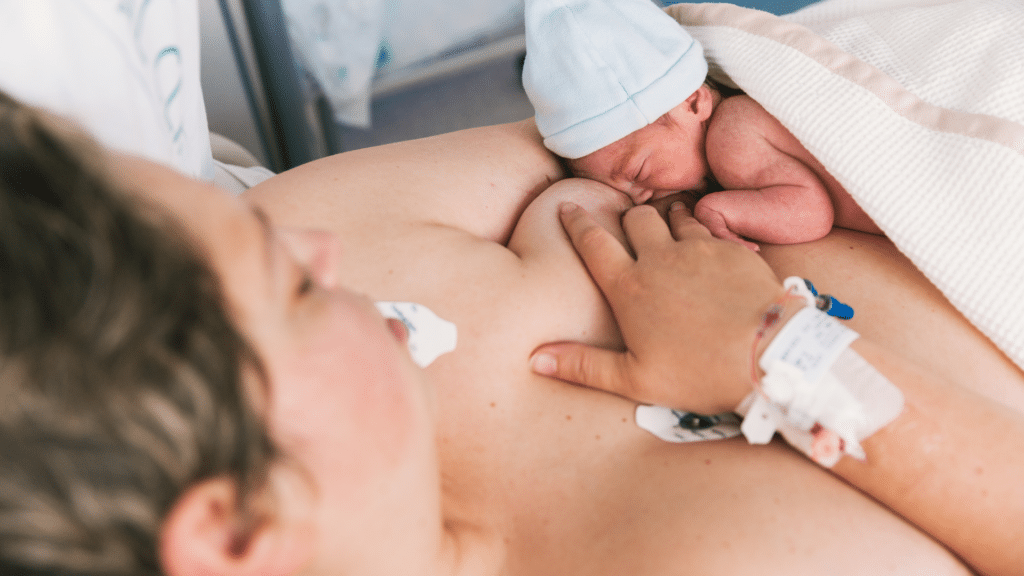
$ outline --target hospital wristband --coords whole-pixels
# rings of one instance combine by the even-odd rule
[[[821,465],[831,467],[845,454],[861,459],[865,457],[860,442],[897,417],[903,408],[902,392],[858,354],[849,347],[860,335],[814,307],[813,296],[801,278],[788,278],[785,283],[788,295],[802,297],[809,304],[790,318],[769,343],[757,363],[765,375],[758,378],[757,367],[752,367],[755,388],[735,410],[745,417],[740,429],[751,444],[766,444],[778,431],[786,441]],[[756,350],[773,317],[781,317],[785,302],[785,297],[770,308],[753,346]]]

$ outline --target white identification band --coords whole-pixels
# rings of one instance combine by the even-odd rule
[[[745,416],[740,430],[751,444],[766,444],[777,431],[792,445],[821,465],[832,467],[844,453],[863,460],[865,454],[859,443],[896,418],[903,411],[903,393],[849,346],[859,335],[823,312],[808,305],[791,318],[768,346],[758,363],[765,372],[759,389],[747,396],[736,411]],[[801,279],[787,279],[786,286],[806,298],[812,297]]]
[[[419,367],[426,367],[441,355],[455,349],[457,341],[457,330],[454,324],[439,317],[427,307],[416,303],[379,301],[374,304],[383,317],[402,321],[408,332],[407,345],[413,360]]]

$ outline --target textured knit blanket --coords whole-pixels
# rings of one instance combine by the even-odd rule
[[[678,4],[665,9],[704,45],[713,78],[741,88],[784,124],[841,183],[890,238],[960,312],[1020,366],[1024,368],[1024,2],[1013,0],[914,1],[906,0],[828,0],[783,18],[726,4]]]

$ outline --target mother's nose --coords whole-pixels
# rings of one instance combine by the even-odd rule
[[[285,228],[280,231],[281,240],[296,260],[302,265],[307,268],[313,279],[321,288],[330,289],[337,287],[339,282],[341,248],[340,241],[336,234],[325,230],[311,229]]]

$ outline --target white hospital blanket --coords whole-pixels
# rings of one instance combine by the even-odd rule
[[[781,121],[829,170],[894,242],[958,309],[1018,365],[1024,367],[1024,165],[1024,5],[1018,0],[914,1],[908,0],[829,0],[783,18],[726,4],[676,5],[666,9],[703,44],[714,76],[740,87]]]

